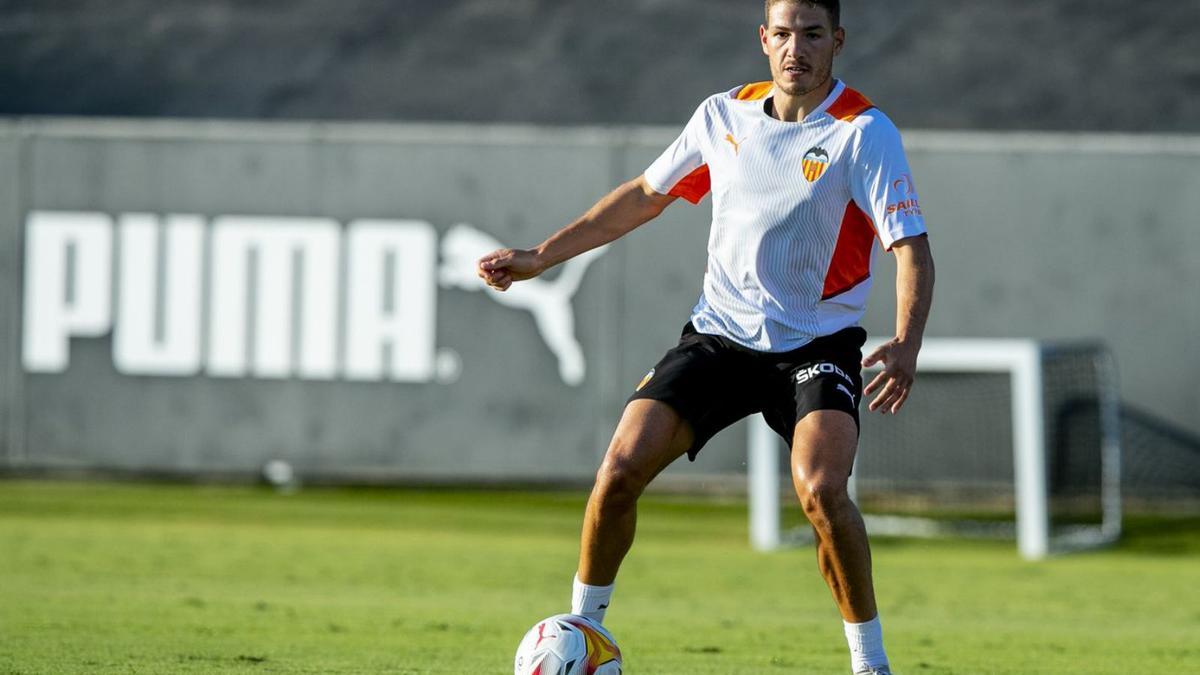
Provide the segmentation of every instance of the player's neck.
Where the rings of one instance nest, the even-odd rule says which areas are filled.
[[[835,85],[835,79],[830,77],[826,82],[807,93],[799,95],[790,95],[776,87],[772,96],[772,103],[769,112],[774,118],[787,122],[800,122],[819,106],[831,93]]]

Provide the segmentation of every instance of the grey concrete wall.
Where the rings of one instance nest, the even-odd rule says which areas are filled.
[[[0,136],[0,387],[1,456],[14,467],[91,467],[183,471],[251,471],[275,456],[293,462],[302,472],[399,478],[512,479],[586,477],[594,470],[628,393],[678,335],[699,290],[710,209],[681,202],[601,255],[587,270],[571,305],[588,372],[579,385],[568,384],[530,311],[501,305],[485,293],[441,283],[436,293],[436,349],[442,374],[423,381],[356,382],[346,378],[344,355],[333,378],[215,376],[203,368],[196,376],[128,375],[114,367],[112,335],[72,339],[66,371],[30,372],[20,364],[24,223],[34,211],[91,211],[117,218],[124,213],[270,216],[333,219],[344,236],[348,223],[362,219],[418,219],[433,225],[443,260],[451,233],[465,223],[510,245],[530,246],[579,213],[618,181],[637,175],[674,136],[675,129],[551,130],[539,128],[45,121],[7,125]],[[1200,357],[1186,348],[1200,327],[1198,233],[1190,218],[1200,207],[1200,140],[1187,138],[912,133],[906,136],[938,264],[938,295],[927,335],[1101,338],[1113,346],[1122,370],[1124,397],[1194,433],[1199,431],[1200,396],[1192,385]],[[695,475],[743,470],[745,435],[740,427],[716,438],[696,464],[673,467],[671,473]],[[878,337],[893,330],[895,268],[883,257],[865,326]],[[346,298],[338,310],[339,345],[346,341]],[[114,272],[127,262],[114,233]],[[208,229],[202,259],[211,264],[213,241]]]
[[[23,427],[20,404],[23,400],[21,385],[23,381],[19,365],[19,330],[21,274],[20,223],[22,219],[21,170],[21,145],[14,125],[0,125],[0,459],[12,463],[18,462],[23,442],[20,432]]]
[[[72,340],[69,369],[57,374],[25,373],[25,451],[29,465],[102,466],[138,469],[253,469],[272,456],[290,460],[303,471],[331,473],[391,472],[457,474],[482,477],[525,476],[536,473],[579,475],[593,470],[600,417],[615,408],[602,400],[604,372],[598,353],[611,352],[603,322],[608,311],[602,258],[575,301],[580,339],[596,373],[577,388],[563,384],[528,312],[508,310],[479,294],[451,288],[437,292],[437,349],[461,357],[462,375],[450,384],[425,384],[245,378],[127,376],[114,370],[110,337]],[[247,140],[240,131],[199,140],[173,133],[147,139],[125,127],[97,137],[49,125],[27,141],[30,196],[22,210],[174,213],[263,215],[331,218],[343,225],[359,218],[421,219],[443,233],[457,223],[469,223],[505,241],[527,240],[572,216],[610,180],[610,149],[586,135],[531,135],[523,142],[471,133],[404,133],[353,140],[322,137],[317,129],[298,128],[278,139]],[[19,232],[23,218],[6,224],[6,232]]]
[[[1117,357],[1124,397],[1193,432],[1200,430],[1200,392],[1185,383],[1200,372],[1200,355],[1191,346],[1200,328],[1200,230],[1192,220],[1200,207],[1200,143],[1196,138],[1106,137],[1079,138],[1066,135],[932,136],[910,133],[911,158],[931,230],[938,269],[938,292],[928,334],[940,336],[1081,339],[1099,338],[1109,344]],[[892,321],[891,289],[881,285],[865,325],[873,332],[885,331]]]

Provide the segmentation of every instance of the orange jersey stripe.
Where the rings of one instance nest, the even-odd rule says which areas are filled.
[[[843,92],[833,104],[827,109],[827,113],[837,119],[844,121],[850,121],[875,106],[864,96],[856,90],[846,87]]]
[[[828,114],[839,120],[850,121],[870,109],[875,107],[873,103],[859,92],[847,86],[838,98],[827,110]],[[771,91],[773,87],[773,82],[767,81],[747,84],[742,87],[736,95],[736,100],[760,100],[766,97]]]
[[[736,100],[760,100],[766,97],[773,87],[773,82],[757,82],[744,85],[738,92],[736,96]]]
[[[698,204],[711,189],[711,182],[708,164],[704,164],[682,179],[670,190],[669,195],[681,197],[694,204]]]
[[[875,103],[871,103],[869,98],[847,87],[826,111],[836,119],[843,121],[849,121],[875,107]]]
[[[826,300],[850,290],[870,277],[870,263],[875,231],[870,219],[853,200],[847,206],[832,259],[827,273],[821,299]]]

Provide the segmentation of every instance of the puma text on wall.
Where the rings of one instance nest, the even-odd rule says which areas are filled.
[[[454,381],[463,366],[455,352],[437,347],[436,330],[440,288],[485,292],[500,305],[528,312],[557,362],[561,380],[574,387],[585,381],[586,361],[576,334],[572,302],[589,264],[603,252],[598,250],[569,263],[554,281],[532,280],[503,294],[488,290],[475,274],[475,259],[501,244],[484,232],[466,224],[454,225],[442,239],[439,253],[437,230],[421,220],[355,220],[344,227],[332,219],[223,215],[209,220],[199,215],[126,213],[114,217],[98,212],[35,211],[26,220],[23,363],[29,373],[55,373],[70,367],[70,338],[112,335],[113,362],[118,371],[127,375],[329,379],[410,382]]]

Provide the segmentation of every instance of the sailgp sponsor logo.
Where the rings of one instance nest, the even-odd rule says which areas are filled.
[[[358,219],[343,226],[332,219],[226,215],[210,219],[190,214],[123,213],[115,217],[99,212],[34,211],[26,220],[22,360],[27,373],[57,373],[69,369],[71,338],[112,336],[112,362],[119,373],[130,375],[411,382],[453,382],[464,367],[457,352],[436,345],[440,289],[479,290],[469,286],[476,259],[499,243],[470,225],[455,225],[439,243],[436,227],[423,220]],[[501,305],[529,311],[566,384],[579,385],[584,379],[585,361],[575,333],[572,300],[595,253],[570,263],[554,282],[522,282],[509,297],[493,296]]]
[[[797,384],[803,384],[824,375],[836,375],[852,385],[853,385],[853,379],[835,364],[823,362],[801,367],[796,370],[794,375],[794,379]]]
[[[922,214],[919,200],[912,198],[887,205],[887,213],[890,215],[895,214],[899,214],[907,216],[918,216]]]
[[[892,182],[892,190],[902,198],[887,205],[886,212],[890,215],[898,214],[906,216],[921,216],[922,212],[911,175],[906,173]]]

